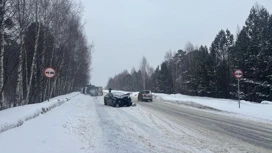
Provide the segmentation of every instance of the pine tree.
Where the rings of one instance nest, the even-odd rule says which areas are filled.
[[[243,82],[245,86],[245,99],[252,101],[260,101],[268,96],[261,93],[266,87],[266,81],[267,79],[265,75],[265,66],[267,62],[268,64],[269,59],[267,59],[267,46],[267,30],[268,25],[269,15],[268,11],[264,8],[257,5],[251,9],[250,14],[246,22],[245,30],[246,34],[249,38],[249,44],[247,50],[244,50],[244,58],[245,58],[244,62],[245,66],[244,73],[244,78]]]
[[[167,94],[173,93],[172,86],[172,77],[170,72],[169,74],[169,68],[167,67],[167,63],[165,62],[164,61],[161,65],[161,67],[158,78],[159,92],[164,93],[169,93]]]
[[[267,93],[269,96],[268,100],[272,101],[272,15],[270,15],[268,26],[267,37],[265,38],[268,38],[268,43],[265,57],[267,58],[266,61],[264,76],[266,79],[268,83],[267,85],[271,86],[270,87],[270,88],[267,92]]]
[[[197,60],[196,58],[197,63],[197,67],[196,72],[197,76],[196,76],[198,81],[197,82],[197,95],[200,96],[209,96],[209,95],[211,91],[210,86],[211,74],[212,70],[210,56],[208,52],[208,50],[206,46],[201,46],[197,52]]]
[[[216,37],[212,44],[210,49],[214,73],[212,75],[213,80],[211,84],[213,88],[213,92],[215,97],[225,98],[229,98],[229,94],[230,90],[229,86],[230,82],[230,72],[229,63],[230,55],[231,47],[232,49],[234,43],[233,40],[233,36],[228,29],[226,32],[222,30],[221,30]]]
[[[152,85],[151,90],[154,92],[160,92],[159,87],[159,74],[160,72],[159,65],[155,70],[153,74],[151,76],[151,87]]]
[[[174,80],[175,86],[174,84],[175,89],[175,93],[182,93],[184,94],[186,90],[185,86],[184,88],[185,79],[186,69],[188,68],[185,64],[186,56],[186,52],[182,50],[178,50],[176,54],[175,54],[173,58],[174,58],[175,68],[175,73],[173,73],[175,76],[175,82]]]

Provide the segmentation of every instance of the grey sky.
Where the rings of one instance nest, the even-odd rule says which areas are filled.
[[[133,66],[138,70],[142,57],[145,56],[150,66],[156,68],[164,59],[165,52],[170,50],[174,51],[184,48],[185,44],[189,41],[196,45],[206,45],[209,47],[219,30],[228,28],[235,35],[238,25],[242,28],[249,14],[251,8],[257,2],[267,8],[269,12],[272,12],[272,0],[190,0],[81,0],[84,10],[85,31],[89,43],[94,43],[94,51],[92,60],[92,76],[91,83],[97,85],[106,86],[109,77],[112,77],[126,69],[130,72]]]

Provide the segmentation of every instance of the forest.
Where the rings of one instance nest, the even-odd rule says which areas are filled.
[[[153,90],[151,92],[165,93],[169,94],[178,93],[187,95],[213,97],[217,98],[238,99],[237,84],[237,79],[234,78],[233,74],[236,69],[241,69],[245,75],[240,80],[240,98],[248,101],[259,102],[266,100],[272,101],[272,16],[267,9],[257,4],[250,10],[249,15],[245,22],[245,24],[242,28],[238,29],[235,35],[231,33],[228,29],[224,30],[220,30],[211,44],[211,46],[201,46],[197,47],[188,41],[184,48],[173,52],[172,51],[166,52],[164,61],[158,66],[155,69],[149,66],[147,59],[143,57],[138,70],[133,67],[130,73],[126,70],[109,79],[108,81],[107,88],[129,91],[137,91],[145,89]]]
[[[78,90],[83,86],[89,83],[90,76],[91,56],[91,46],[87,44],[86,36],[84,35],[80,5],[72,0],[0,0],[0,92],[0,110],[12,107],[42,102],[52,97]],[[56,71],[56,76],[51,79],[46,78],[43,73],[46,67],[53,67]]]

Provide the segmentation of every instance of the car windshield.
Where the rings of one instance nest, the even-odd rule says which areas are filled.
[[[111,93],[115,96],[120,96],[126,94],[122,92],[113,92]]]

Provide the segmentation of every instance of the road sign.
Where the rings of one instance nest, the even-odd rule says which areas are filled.
[[[235,69],[234,76],[235,78],[239,79],[243,77],[243,73],[242,70],[238,69],[236,71]]]
[[[240,78],[244,77],[243,76],[243,74],[242,70],[238,69],[234,71],[234,77],[237,78],[238,82],[238,94],[237,92],[238,97],[239,107],[240,109]]]
[[[51,67],[46,67],[48,68],[45,68],[44,72],[44,76],[50,79],[51,78],[55,77],[56,75],[56,70],[55,69]]]

